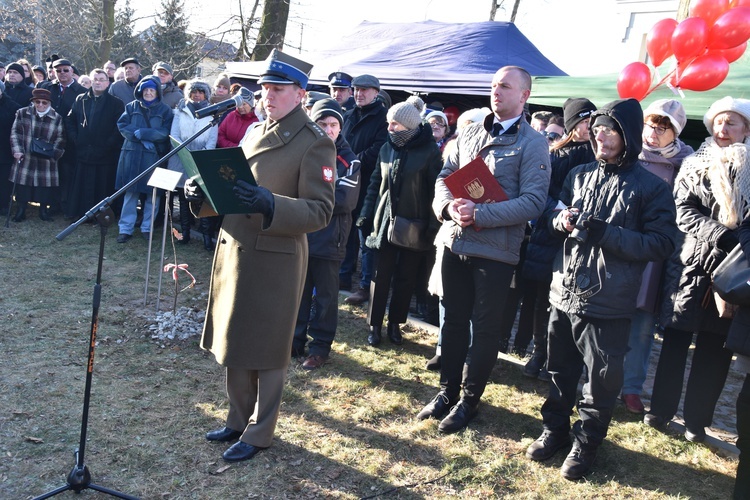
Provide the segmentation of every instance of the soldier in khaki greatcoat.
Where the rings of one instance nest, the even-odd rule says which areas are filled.
[[[304,284],[308,258],[307,234],[325,227],[333,214],[336,150],[333,142],[306,114],[301,106],[311,65],[275,50],[267,60],[268,68],[258,81],[263,86],[262,97],[269,119],[253,130],[243,144],[245,156],[258,187],[239,180],[234,193],[248,206],[249,214],[225,215],[215,253],[206,319],[200,347],[213,353],[218,363],[226,367],[229,411],[225,428],[207,433],[208,441],[229,442],[239,438],[222,456],[232,462],[250,459],[259,451],[271,445],[278,416],[287,367],[290,361],[293,333]]]

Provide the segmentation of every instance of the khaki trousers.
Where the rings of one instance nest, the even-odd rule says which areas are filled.
[[[280,410],[281,401],[286,375],[286,368],[262,370],[237,369],[228,367],[226,371],[226,386],[230,404],[226,426],[232,430],[243,431],[239,441],[258,447],[265,448],[271,446]]]

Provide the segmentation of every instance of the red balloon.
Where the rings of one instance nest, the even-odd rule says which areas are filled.
[[[647,35],[646,45],[648,54],[654,66],[658,67],[669,57],[673,54],[671,42],[673,33],[678,24],[676,20],[667,18],[655,23]]]
[[[729,9],[729,0],[692,0],[689,7],[689,17],[700,17],[705,20],[708,26],[710,26],[715,22],[718,17]]]
[[[731,9],[732,8],[746,6],[750,6],[750,0],[730,0],[729,4]]]
[[[750,7],[737,7],[729,10],[720,16],[711,28],[708,38],[708,45],[709,49],[726,49],[738,46],[750,38]]]
[[[650,70],[648,66],[641,62],[632,62],[622,69],[619,75],[617,83],[617,89],[618,93],[621,98],[633,98],[640,101],[646,96],[650,87],[652,78]]]
[[[727,61],[729,63],[735,62],[737,60],[743,55],[747,47],[747,42],[745,42],[733,48],[725,49],[713,49],[709,50],[708,54],[718,54],[724,57]]]
[[[709,31],[708,26],[705,20],[699,17],[689,17],[678,24],[674,31],[671,44],[675,56],[678,61],[684,61],[700,55],[705,51]]]
[[[717,54],[707,54],[697,58],[685,68],[680,77],[678,83],[679,88],[697,91],[704,91],[709,90],[719,85],[727,76],[729,69],[729,64],[725,58]]]

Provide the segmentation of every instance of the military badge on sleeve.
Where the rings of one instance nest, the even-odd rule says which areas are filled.
[[[325,182],[332,183],[334,182],[334,171],[332,167],[327,166],[323,166],[322,169],[323,179]]]

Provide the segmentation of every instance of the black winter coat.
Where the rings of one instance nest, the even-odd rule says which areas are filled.
[[[29,87],[24,83],[15,84],[7,83],[5,85],[5,90],[3,94],[10,98],[22,107],[28,106],[32,97],[32,88]]]
[[[0,97],[0,161],[7,163],[13,162],[10,140],[11,132],[15,118],[16,111],[22,107],[3,93]],[[3,181],[6,179],[0,179]]]
[[[368,247],[376,249],[380,248],[388,230],[391,207],[395,207],[394,214],[413,220],[421,220],[427,222],[429,230],[425,236],[431,243],[440,226],[432,210],[432,204],[435,194],[435,182],[442,168],[442,155],[434,140],[430,126],[422,122],[419,134],[402,147],[396,147],[389,138],[380,151],[377,163],[380,168],[375,169],[369,183],[360,216],[365,218],[367,227],[372,223],[372,232],[365,243]]]
[[[345,113],[343,128],[341,133],[349,144],[352,150],[357,156],[361,163],[361,177],[364,188],[361,190],[355,213],[359,214],[370,178],[375,168],[379,152],[388,137],[387,124],[387,111],[380,100],[376,99],[371,103],[362,107],[357,107]]]
[[[68,136],[69,143],[75,143],[77,154],[77,160],[89,163],[116,163],[123,143],[123,138],[118,129],[117,124],[118,120],[124,111],[124,104],[114,96],[105,92],[97,98],[91,89],[78,96],[69,114],[65,119],[65,126]]]
[[[336,141],[337,178],[335,184],[335,202],[330,223],[324,228],[308,235],[309,256],[328,260],[343,260],[346,253],[346,246],[352,222],[352,212],[357,202],[361,188],[360,175],[360,162],[352,151],[345,139],[340,133]]]
[[[566,313],[602,318],[630,318],[635,311],[637,295],[640,288],[642,274],[647,262],[666,258],[675,248],[674,240],[677,229],[675,221],[675,206],[671,191],[666,183],[643,168],[637,160],[642,148],[643,115],[639,103],[633,99],[614,101],[593,113],[591,118],[592,124],[598,115],[606,115],[616,121],[622,131],[625,149],[624,154],[615,165],[597,161],[574,168],[567,177],[560,196],[560,201],[607,223],[603,236],[597,243],[589,236],[584,242],[568,236],[556,258],[550,295],[550,304]],[[558,216],[551,222],[551,229],[559,235],[569,236]],[[597,148],[592,131],[591,136],[593,149]]]

